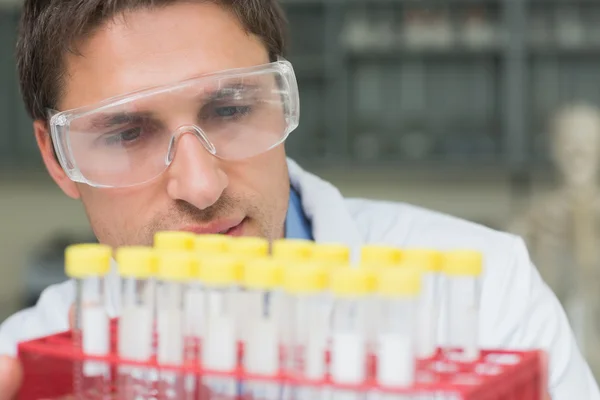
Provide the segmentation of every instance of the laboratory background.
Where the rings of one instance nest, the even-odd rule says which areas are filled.
[[[600,195],[598,173],[600,165],[600,2],[591,0],[281,0],[289,18],[291,47],[288,57],[296,69],[301,96],[301,123],[286,143],[288,154],[306,168],[335,184],[345,195],[407,202],[522,235],[541,273],[566,308],[577,337],[597,376],[600,372],[600,346],[589,346],[600,339],[600,299],[597,276],[600,272]],[[15,71],[14,46],[20,9],[20,0],[0,0],[0,322],[17,310],[35,303],[43,287],[65,280],[62,269],[64,247],[70,243],[94,240],[81,205],[65,197],[46,174],[35,144],[30,121],[22,105]]]

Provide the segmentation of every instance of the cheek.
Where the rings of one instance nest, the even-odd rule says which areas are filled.
[[[92,228],[97,238],[101,242],[112,246],[146,244],[148,238],[142,237],[144,230],[140,228],[144,225],[144,221],[149,218],[148,213],[149,204],[146,198],[134,193],[127,193],[120,191],[86,187],[80,189],[82,202],[86,211]]]
[[[250,201],[252,207],[258,209],[261,213],[270,216],[270,221],[276,221],[282,219],[281,214],[285,214],[287,207],[287,194],[289,190],[289,180],[285,152],[283,146],[279,147],[261,155],[241,162],[224,162],[222,169],[228,174],[230,191],[237,196],[243,197],[245,201]]]
[[[255,192],[266,202],[272,204],[279,200],[288,191],[289,183],[287,165],[284,151],[282,145],[266,153],[248,160],[239,169],[239,176],[241,183]]]

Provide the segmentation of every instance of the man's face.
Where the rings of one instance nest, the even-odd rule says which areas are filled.
[[[55,173],[53,177],[68,195],[81,198],[95,233],[101,242],[112,245],[151,244],[154,232],[161,230],[190,230],[196,232],[219,232],[231,228],[228,233],[274,238],[282,236],[289,192],[289,184],[284,147],[280,146],[261,155],[241,161],[224,161],[211,156],[194,135],[186,134],[178,139],[174,160],[165,173],[149,183],[128,188],[113,189],[99,188],[74,183]],[[79,54],[66,55],[66,83],[58,109],[64,110],[97,103],[114,96],[222,70],[259,65],[269,62],[267,51],[259,39],[246,33],[235,17],[224,9],[209,3],[198,4],[183,2],[162,8],[132,11],[121,17],[108,21],[78,45]]]

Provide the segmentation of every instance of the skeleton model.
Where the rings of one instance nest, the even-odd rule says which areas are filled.
[[[600,195],[598,180],[600,164],[600,111],[589,105],[572,105],[560,111],[553,122],[551,135],[552,157],[562,181],[556,190],[532,201],[529,211],[515,222],[511,230],[523,236],[527,242],[532,256],[543,278],[554,291],[566,309],[580,348],[588,361],[597,379],[600,378],[600,283],[600,253],[599,249]]]

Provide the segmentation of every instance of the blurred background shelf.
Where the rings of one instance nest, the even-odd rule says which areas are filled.
[[[300,88],[302,122],[286,143],[288,154],[306,168],[336,185],[344,195],[409,202],[500,228],[512,217],[517,202],[528,197],[529,187],[549,188],[555,177],[549,158],[548,138],[553,116],[564,106],[583,101],[600,107],[600,0],[281,0],[290,22],[289,53],[285,56],[294,64]],[[3,280],[0,284],[0,319],[19,306],[17,296],[32,302],[42,285],[64,278],[47,271],[61,264],[51,252],[31,254],[31,247],[53,246],[52,238],[63,236],[88,239],[89,225],[81,203],[67,199],[51,180],[43,167],[19,92],[15,68],[14,49],[21,0],[0,0],[0,207],[6,210],[2,223],[12,228],[2,231]],[[45,279],[38,282],[25,273],[27,269]],[[26,291],[18,283],[31,286]]]
[[[585,100],[600,105],[600,92],[591,82],[600,82],[600,2],[592,0],[281,0],[290,21],[290,51],[287,56],[295,66],[300,86],[302,103],[301,124],[287,144],[290,156],[303,160],[335,159],[348,165],[369,163],[373,159],[404,166],[498,164],[519,175],[547,157],[547,124],[552,114],[566,103]],[[0,11],[0,116],[4,128],[0,132],[0,168],[40,170],[41,165],[29,121],[22,105],[14,69],[14,43],[20,7],[5,2]]]

